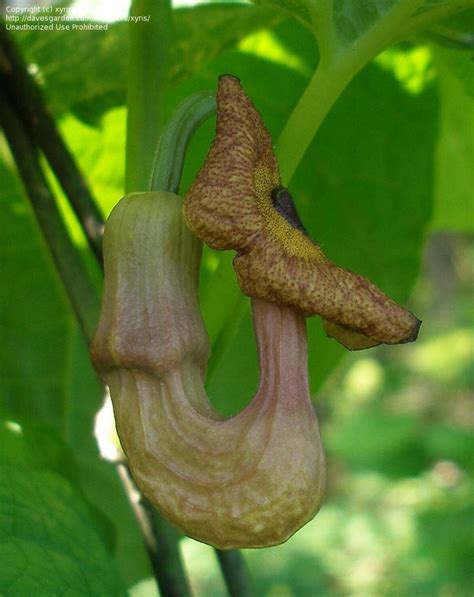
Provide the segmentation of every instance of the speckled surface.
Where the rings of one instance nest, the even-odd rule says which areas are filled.
[[[366,278],[337,266],[328,260],[318,245],[313,242],[302,229],[275,207],[272,192],[282,185],[271,139],[258,112],[243,90],[239,80],[229,74],[219,78],[217,98],[218,108],[216,134],[205,163],[186,195],[184,213],[188,225],[197,236],[215,249],[233,249],[238,253],[233,263],[241,289],[248,296],[294,307],[307,315],[321,315],[325,321],[326,332],[351,350],[365,348],[382,343],[394,344],[415,340],[421,323],[414,315],[394,302]]]

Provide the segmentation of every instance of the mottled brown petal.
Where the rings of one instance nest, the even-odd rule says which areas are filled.
[[[219,78],[217,98],[218,108],[216,128],[216,136],[209,151],[205,164],[187,193],[184,211],[185,218],[189,226],[199,238],[205,239],[206,243],[216,249],[225,249],[244,250],[265,225],[256,205],[254,179],[256,169],[263,168],[267,174],[264,182],[271,181],[272,188],[280,183],[277,161],[273,155],[271,138],[264,126],[258,113],[241,88],[239,79],[229,75],[224,75]]]
[[[351,350],[366,348],[382,343],[393,344],[411,341],[417,338],[420,322],[413,314],[401,307],[365,278],[333,264],[307,235],[298,217],[289,192],[281,186],[277,163],[272,151],[271,139],[257,111],[243,91],[237,78],[227,75],[220,77],[217,98],[218,111],[216,135],[205,163],[186,196],[184,211],[186,221],[197,236],[215,249],[235,249],[238,254],[233,262],[241,289],[248,296],[294,307],[307,315],[319,315],[323,317],[327,334]]]
[[[309,315],[316,314],[331,322],[338,324],[370,339],[365,347],[360,339],[353,345],[355,338],[351,339],[347,333],[338,332],[338,327],[331,326],[329,334],[350,349],[365,348],[381,343],[393,344],[406,342],[416,339],[420,323],[411,313],[397,304],[364,277],[339,267],[326,259],[322,261],[306,259],[286,254],[282,259],[281,246],[274,239],[266,238],[247,253],[235,257],[234,264],[240,286],[245,294],[249,296],[290,305]]]

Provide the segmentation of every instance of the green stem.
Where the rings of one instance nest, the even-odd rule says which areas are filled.
[[[130,497],[136,496],[138,491],[127,466],[118,463],[117,468],[118,474],[128,496],[142,535],[144,538],[146,547],[154,574],[159,583],[160,593],[163,597],[175,597],[190,596],[190,591],[186,577],[183,572],[183,566],[179,549],[178,536],[177,532],[139,493],[139,499]]]
[[[277,143],[276,152],[284,185],[288,184],[324,119],[347,85],[360,70],[381,51],[390,44],[399,32],[401,26],[423,0],[400,0],[393,9],[352,45],[338,53],[325,54],[316,71],[286,124]]]
[[[65,144],[49,111],[46,107],[40,90],[28,71],[23,59],[2,24],[0,28],[0,82],[24,127],[42,150],[73,209],[87,238],[88,243],[100,265],[103,227],[102,217],[86,183],[73,157]]]
[[[316,4],[309,5],[311,11],[313,26],[319,49],[320,59],[324,61],[332,56],[336,50],[336,34],[334,25],[333,14],[334,11],[333,0],[321,0]]]
[[[83,333],[87,341],[91,339],[97,323],[100,305],[97,292],[89,277],[81,258],[70,238],[40,165],[36,147],[10,104],[9,98],[2,89],[0,93],[0,123],[17,166],[31,205],[55,264]]]
[[[156,539],[156,556],[153,560],[159,563],[159,567],[155,569],[155,573],[159,581],[160,592],[163,597],[180,597],[186,595],[191,595],[191,593],[185,573],[179,546],[179,536],[177,530],[147,502],[144,505],[150,521],[153,534]]]
[[[178,193],[187,147],[194,132],[205,120],[215,114],[216,104],[214,96],[210,93],[201,92],[188,97],[177,109],[161,135],[156,152],[149,189],[153,191],[164,190],[174,193]]]
[[[288,185],[299,164],[312,141],[325,117],[348,83],[355,74],[343,64],[336,68],[329,70],[320,64],[313,76],[281,133],[276,146],[275,151],[279,164],[283,184]]]
[[[169,0],[133,0],[130,12],[131,16],[150,16],[149,22],[129,23],[129,40],[127,141],[126,156],[126,193],[147,190],[157,141],[164,123],[163,106],[163,84],[169,60],[169,50],[173,36],[173,25],[171,17],[171,8]]]
[[[226,584],[230,597],[248,597],[252,595],[252,591],[245,561],[240,551],[236,550],[225,551],[216,549],[215,552],[219,562]]]

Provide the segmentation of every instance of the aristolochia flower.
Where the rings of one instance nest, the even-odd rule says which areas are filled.
[[[311,240],[300,220],[289,191],[282,186],[271,138],[254,106],[242,89],[238,78],[224,74],[219,80],[217,99],[218,112],[216,134],[205,163],[187,194],[184,209],[185,218],[192,231],[214,249],[234,249],[237,253],[234,265],[240,287],[247,296],[293,307],[307,315],[320,315],[323,319],[326,332],[351,350],[371,347],[381,343],[396,344],[415,340],[421,323],[414,315],[397,304],[363,276],[337,266],[326,257],[319,246]]]

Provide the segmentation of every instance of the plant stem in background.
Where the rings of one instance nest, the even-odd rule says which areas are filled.
[[[32,77],[11,38],[2,25],[0,29],[0,82],[24,127],[42,150],[71,205],[86,236],[89,245],[100,265],[102,264],[101,251],[103,224],[102,217],[88,187],[73,158],[62,138],[51,115],[45,105],[40,90]]]
[[[243,597],[250,596],[252,592],[245,561],[240,551],[236,550],[225,551],[216,549],[215,552],[219,562],[226,584],[230,597]]]
[[[336,101],[349,81],[355,74],[342,63],[339,68],[330,68],[320,64],[313,76],[281,133],[276,146],[275,151],[280,168],[281,177],[284,185],[288,185],[299,164],[312,141],[325,117]]]
[[[128,107],[127,120],[126,175],[126,192],[139,192],[148,189],[149,179],[158,140],[164,121],[162,88],[168,62],[169,49],[172,45],[173,26],[170,0],[133,0],[129,15],[138,16],[150,16],[149,22],[129,24],[129,54],[127,103]]]
[[[34,143],[10,105],[3,88],[0,92],[0,123],[22,179],[28,197],[46,242],[50,250],[57,269],[85,338],[90,339],[94,332],[98,318],[100,303],[96,290],[89,277],[86,269],[70,238],[40,165],[38,153]]]
[[[190,595],[190,592],[186,577],[183,573],[183,566],[179,549],[178,536],[177,531],[163,518],[157,513],[143,497],[136,487],[128,469],[124,464],[118,464],[117,469],[121,480],[129,496],[132,496],[131,504],[146,544],[155,577],[160,579],[160,591],[163,597],[178,597]],[[167,571],[163,575],[163,569]]]
[[[287,122],[278,140],[276,151],[283,183],[288,184],[327,114],[354,76],[380,52],[393,43],[400,31],[401,26],[416,9],[423,0],[400,0],[393,8],[370,29],[352,44],[343,50],[338,49],[334,41],[334,35],[327,32],[319,42],[321,59],[317,69]],[[327,26],[334,29],[333,21],[328,22]]]

